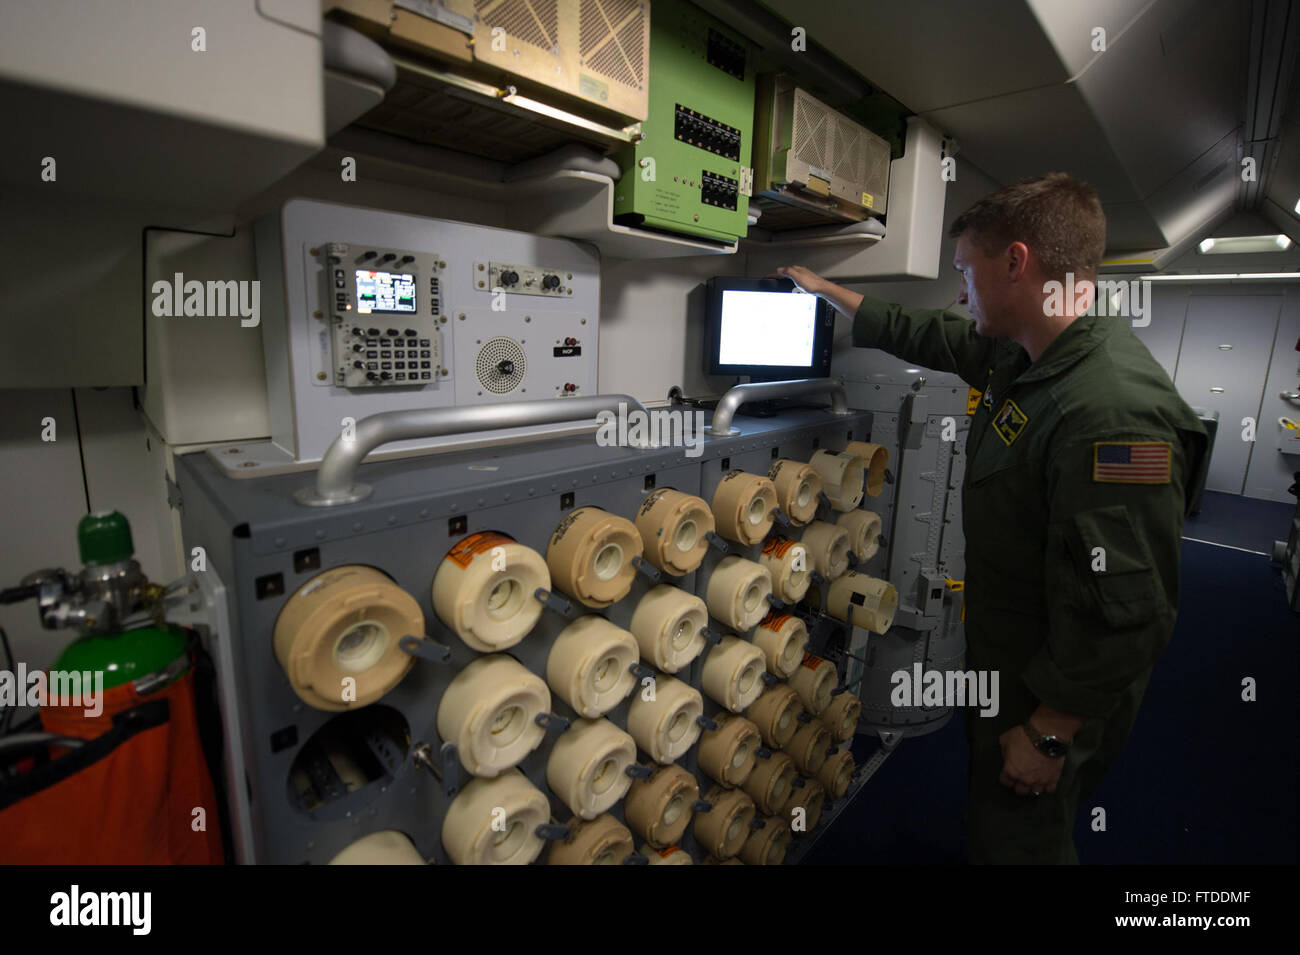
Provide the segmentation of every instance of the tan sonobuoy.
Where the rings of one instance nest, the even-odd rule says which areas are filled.
[[[849,608],[852,607],[852,624],[882,635],[889,630],[898,607],[898,595],[896,589],[887,581],[850,571],[831,583],[827,597],[827,610],[832,617],[849,623]]]
[[[811,582],[810,573],[812,566],[805,547],[801,542],[774,536],[765,542],[759,562],[770,573],[774,596],[786,603],[796,603],[803,598]]]
[[[772,463],[767,475],[775,487],[779,507],[795,525],[804,525],[814,518],[820,502],[819,495],[823,486],[822,478],[811,465],[789,459],[778,459]]]
[[[847,571],[850,553],[850,536],[848,530],[839,525],[821,521],[814,521],[803,531],[802,542],[806,548],[813,568],[828,580],[834,580]]]
[[[756,808],[750,796],[740,789],[725,789],[717,785],[706,794],[705,800],[713,805],[710,811],[696,814],[694,818],[694,834],[697,841],[705,851],[720,859],[726,859],[739,853],[750,833],[750,824],[756,815]]]
[[[369,834],[353,842],[340,852],[330,861],[329,865],[426,865],[425,861],[407,835],[395,830],[384,830]]]
[[[748,473],[741,470],[730,470],[723,476],[715,491],[712,501],[712,510],[715,517],[717,533],[729,540],[746,545],[758,544],[767,534],[775,521],[773,511],[777,504],[776,490],[771,480],[765,476]]]
[[[715,702],[734,713],[740,713],[754,701],[764,688],[762,675],[766,670],[763,652],[753,645],[732,635],[727,635],[705,655],[701,680],[703,690]]]
[[[331,569],[312,578],[289,598],[276,620],[273,639],[275,655],[299,698],[316,709],[334,711],[361,707],[377,701],[401,681],[416,660],[398,646],[403,636],[425,637],[425,619],[416,600],[379,571],[365,565],[348,565]]]
[[[789,679],[790,684],[796,691],[805,707],[815,715],[822,713],[832,702],[832,692],[839,681],[835,666],[832,662],[806,652],[800,665]]]
[[[861,563],[876,555],[879,549],[879,537],[882,527],[882,521],[880,515],[870,511],[859,509],[839,515],[835,523],[849,532],[850,540],[849,548]]]
[[[442,741],[455,744],[463,767],[473,776],[492,777],[514,766],[541,743],[546,731],[535,722],[536,715],[550,711],[551,695],[544,681],[507,654],[495,654],[474,659],[458,673],[444,692],[437,711],[437,728]]]
[[[820,820],[826,795],[823,785],[817,779],[804,779],[804,785],[795,789],[783,809],[781,815],[791,826],[793,833],[802,834],[813,830]],[[795,809],[803,809],[802,829],[796,820]]]
[[[794,782],[798,775],[794,762],[788,754],[774,751],[768,758],[758,758],[754,769],[747,778],[743,787],[745,791],[754,801],[759,811],[769,815],[780,811],[790,794]]]
[[[450,550],[439,566],[432,585],[432,603],[438,618],[470,647],[481,652],[494,652],[515,646],[530,632],[540,616],[543,606],[533,595],[538,588],[550,590],[551,581],[546,562],[536,551],[499,532],[484,532],[468,536]]]
[[[750,865],[782,865],[791,840],[790,828],[785,822],[771,815],[762,819],[763,827],[752,830],[741,851],[740,858],[743,863]]]
[[[676,576],[683,576],[697,569],[708,547],[707,534],[715,530],[715,519],[708,503],[701,498],[669,488],[662,488],[649,493],[636,514],[635,524],[642,541],[645,558],[661,571]]]
[[[825,787],[828,794],[833,801],[845,795],[852,781],[852,775],[855,763],[849,749],[841,749],[826,758],[817,773],[817,778]]]
[[[800,773],[809,776],[815,776],[825,763],[832,741],[830,731],[817,718],[801,725],[785,748],[785,752],[792,758]]]
[[[713,719],[718,727],[713,730],[705,730],[701,737],[697,755],[699,768],[718,783],[726,787],[737,787],[742,785],[755,766],[756,752],[761,742],[761,736],[757,727],[747,718],[719,712]]]
[[[787,684],[777,684],[766,689],[746,711],[746,717],[757,726],[764,742],[769,748],[782,748],[790,741],[799,725],[798,718],[804,709],[796,692]]]
[[[626,793],[632,781],[625,770],[636,761],[636,745],[632,737],[604,718],[594,720],[578,719],[556,739],[547,762],[546,777],[549,789],[565,803],[573,814],[584,819],[592,819],[614,806]]]
[[[889,451],[884,446],[867,442],[850,441],[846,447],[846,452],[861,457],[866,463],[866,473],[865,492],[868,496],[877,497],[883,490],[886,469],[889,461]]]
[[[648,865],[691,865],[695,863],[689,854],[679,846],[673,845],[659,850],[648,845],[642,845],[639,852],[648,858]]]
[[[694,776],[679,765],[669,764],[657,768],[649,778],[634,781],[627,794],[624,804],[624,815],[629,827],[654,848],[666,848],[678,842],[689,824],[693,813],[692,806],[699,797],[699,788]]]
[[[638,602],[629,626],[639,646],[642,657],[657,668],[667,673],[676,673],[696,658],[706,645],[702,632],[708,623],[708,610],[703,600],[695,595],[670,584],[660,584],[650,589]]]
[[[546,678],[551,690],[580,715],[589,718],[602,716],[625,698],[637,683],[629,668],[638,661],[638,645],[632,634],[618,627],[599,615],[585,615],[566,626],[556,639],[547,658]]]
[[[631,832],[610,814],[603,814],[589,821],[570,822],[570,834],[568,838],[552,842],[546,858],[547,865],[619,865],[634,852],[634,842]]]
[[[646,700],[649,687],[644,685],[634,694],[627,716],[627,730],[641,747],[656,763],[671,763],[687,752],[699,737],[701,729],[697,719],[703,712],[703,699],[698,690],[688,684],[669,676],[661,674],[654,679],[654,700]]]
[[[505,864],[527,865],[536,859],[544,847],[543,841],[536,833],[536,828],[550,820],[550,801],[518,769],[511,769],[496,778],[473,778],[453,800],[444,817],[441,832],[442,843],[454,864],[461,865]]]
[[[607,607],[627,596],[636,573],[633,558],[641,555],[643,547],[639,531],[631,521],[589,505],[576,509],[560,522],[551,536],[545,559],[555,586],[588,607],[598,610]]]
[[[750,630],[763,618],[770,606],[767,599],[772,593],[772,579],[766,568],[759,564],[734,555],[723,558],[714,568],[709,578],[706,590],[706,603],[710,614],[729,628],[742,632]]]
[[[862,707],[859,698],[848,691],[833,696],[831,704],[818,716],[831,732],[835,742],[844,742],[852,739],[855,734]]]
[[[754,633],[753,642],[764,654],[768,670],[781,678],[788,678],[797,668],[805,652],[809,637],[806,626],[801,619],[791,614],[772,610],[760,622]]]
[[[849,511],[857,507],[863,498],[866,461],[855,453],[817,450],[809,463],[822,478],[823,488],[835,511]]]

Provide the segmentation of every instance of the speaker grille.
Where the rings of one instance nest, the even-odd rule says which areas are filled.
[[[497,394],[505,394],[513,391],[521,385],[525,377],[527,364],[524,350],[520,344],[514,340],[506,337],[497,337],[486,342],[479,351],[476,362],[476,373],[479,384],[484,390]],[[499,367],[503,361],[510,363],[510,370],[504,373]]]
[[[638,87],[644,84],[646,65],[644,59],[646,18],[642,16],[639,3],[634,0],[582,0],[579,10],[579,27],[578,48],[585,68],[625,86]]]
[[[476,13],[489,28],[501,27],[511,39],[530,44],[548,52],[554,50],[558,44],[558,0],[476,0]]]
[[[813,99],[797,94],[794,99],[792,147],[794,155],[798,160],[818,169],[825,169],[827,165],[827,149],[828,145],[827,126],[830,115],[830,111]]]

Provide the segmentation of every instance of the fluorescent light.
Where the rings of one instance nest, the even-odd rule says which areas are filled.
[[[1215,280],[1219,281],[1236,280],[1300,280],[1300,272],[1261,272],[1259,273],[1206,273],[1143,275],[1137,278],[1141,281],[1204,281]]]
[[[1230,254],[1276,252],[1286,250],[1290,244],[1289,237],[1280,234],[1208,238],[1199,243],[1198,250],[1201,254]]]

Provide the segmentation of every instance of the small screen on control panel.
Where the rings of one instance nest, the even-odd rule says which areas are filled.
[[[357,269],[356,274],[356,305],[358,314],[383,313],[403,314],[416,312],[415,279],[413,274]]]

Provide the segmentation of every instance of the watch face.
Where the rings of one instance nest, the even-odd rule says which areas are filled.
[[[1037,744],[1038,748],[1047,755],[1051,757],[1063,757],[1068,751],[1068,744],[1064,743],[1055,737],[1046,736],[1039,740]]]

